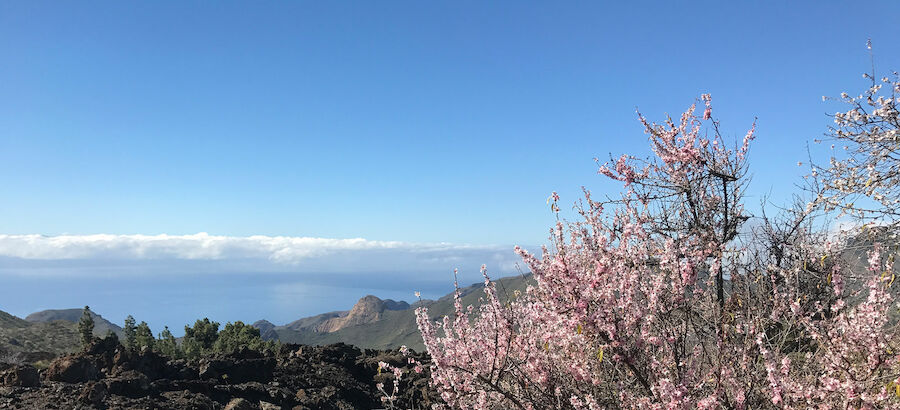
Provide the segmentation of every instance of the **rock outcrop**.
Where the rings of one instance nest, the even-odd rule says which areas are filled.
[[[384,310],[403,310],[409,308],[409,304],[405,302],[397,302],[389,299],[384,300],[372,295],[367,295],[359,300],[348,313],[346,316],[338,317],[327,320],[316,327],[316,331],[321,332],[334,332],[347,327],[375,322],[381,320]]]
[[[96,361],[90,357],[79,355],[67,355],[52,362],[45,375],[47,380],[51,381],[71,383],[83,383],[93,381],[99,379],[100,373]]]

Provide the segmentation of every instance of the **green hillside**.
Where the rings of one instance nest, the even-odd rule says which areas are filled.
[[[403,345],[419,351],[424,350],[424,345],[416,323],[415,308],[421,304],[417,303],[411,309],[386,311],[380,321],[348,327],[329,333],[293,330],[285,326],[274,328],[280,340],[284,342],[320,345],[342,342],[363,348],[382,349],[393,349]],[[502,299],[516,290],[524,291],[528,284],[532,283],[531,276],[515,276],[497,280],[497,289]],[[435,301],[425,301],[421,303],[428,308],[429,316],[434,319],[453,314],[453,292]],[[479,299],[483,297],[484,284],[476,284],[461,289],[461,299],[463,306],[480,304]]]
[[[0,329],[5,329],[20,328],[29,327],[30,323],[22,319],[5,312],[0,311]]]
[[[63,321],[73,323],[77,323],[81,318],[83,313],[83,309],[79,308],[73,309],[51,309],[33,313],[28,315],[24,320],[34,323],[47,323],[55,321]],[[122,328],[103,318],[101,315],[91,312],[92,319],[94,320],[94,335],[101,337],[105,336],[109,330],[115,333],[120,337],[123,337]]]
[[[36,352],[63,353],[76,350],[80,345],[80,338],[77,331],[77,324],[63,321],[57,321],[46,323],[32,323],[4,312],[0,311],[0,351],[13,352]]]
[[[81,346],[80,336],[77,330],[77,323],[81,316],[83,309],[66,309],[62,310],[48,310],[34,313],[23,319],[0,310],[0,351],[11,352],[44,352],[56,354],[71,352],[76,350]],[[93,334],[101,338],[110,330],[121,335],[121,328],[97,315],[93,314],[95,325]]]

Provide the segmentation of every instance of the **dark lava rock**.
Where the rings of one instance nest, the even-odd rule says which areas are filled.
[[[220,410],[230,405],[234,408],[265,409],[375,409],[384,407],[374,383],[383,382],[390,387],[392,380],[387,372],[377,373],[377,363],[384,360],[404,370],[399,399],[393,404],[398,408],[424,408],[440,401],[429,383],[430,375],[426,372],[430,361],[427,356],[413,353],[412,357],[424,364],[425,373],[413,373],[409,358],[394,351],[363,350],[344,344],[321,346],[282,345],[277,352],[265,354],[246,349],[193,361],[172,360],[148,350],[137,352],[128,350],[112,340],[99,339],[78,353],[57,358],[44,373],[44,383],[38,387],[0,386],[0,408],[41,409],[177,409]],[[16,368],[19,376],[7,376],[14,367],[10,365],[0,370],[4,378],[12,377],[16,380],[24,380],[36,374],[33,367]]]
[[[78,397],[78,400],[82,403],[97,406],[101,405],[101,404],[107,395],[107,391],[106,384],[99,382],[91,382],[85,385]]]
[[[27,365],[15,365],[0,373],[0,385],[7,386],[30,387],[40,387],[40,379],[38,371],[33,366]]]
[[[250,382],[260,382],[265,383],[272,380],[276,364],[275,357],[264,357],[261,353],[248,349],[242,350],[228,355],[205,359],[201,360],[199,370],[199,379],[214,379],[229,384],[234,384]]]
[[[221,405],[212,400],[208,397],[204,395],[190,392],[185,390],[174,392],[165,392],[161,393],[161,397],[166,401],[160,404],[161,409],[162,408],[201,410],[213,410],[221,408]]]
[[[38,351],[33,352],[29,352],[24,354],[24,361],[28,363],[32,363],[40,361],[49,361],[55,359],[58,355],[50,352]]]
[[[114,377],[105,379],[104,381],[107,387],[107,391],[111,394],[128,397],[135,398],[147,396],[150,392],[151,383],[148,377],[142,373],[132,370],[127,370]]]
[[[276,403],[280,405],[290,405],[294,403],[294,394],[292,390],[282,387],[269,385],[256,382],[247,383],[232,385],[220,385],[215,388],[216,392],[212,393],[211,396],[216,397],[241,397],[255,403],[262,402]]]
[[[152,380],[177,377],[181,369],[171,367],[167,358],[162,356],[155,352],[149,350],[145,350],[138,352],[129,351],[123,348],[119,350],[116,354],[113,368],[111,373],[116,374],[129,371],[135,371],[143,374],[148,378]]]
[[[259,408],[255,405],[249,401],[243,398],[234,398],[226,405],[225,410],[258,410]]]
[[[45,373],[47,380],[71,383],[83,383],[96,380],[99,378],[100,373],[94,360],[89,357],[78,355],[67,355],[53,361]]]
[[[94,339],[83,351],[84,354],[93,356],[106,355],[117,352],[116,351],[120,346],[118,339],[114,334],[101,339]]]
[[[167,363],[168,367],[168,371],[165,378],[176,380],[184,380],[199,379],[199,374],[198,369],[189,366],[185,360],[172,360]]]

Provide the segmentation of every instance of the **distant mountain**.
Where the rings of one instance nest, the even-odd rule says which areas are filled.
[[[416,323],[415,308],[422,306],[428,307],[430,318],[437,319],[445,315],[453,314],[453,292],[435,301],[429,300],[418,301],[412,305],[391,300],[383,300],[371,295],[361,298],[350,311],[332,312],[298,320],[283,326],[275,326],[271,329],[282,342],[321,345],[342,342],[363,348],[384,349],[393,349],[403,345],[421,351],[425,349]],[[524,291],[528,284],[534,283],[529,275],[503,278],[496,281],[498,292],[502,299],[516,290]],[[479,283],[460,289],[462,305],[479,305],[483,295],[484,283]],[[262,333],[264,326],[257,326]]]
[[[352,326],[365,324],[380,321],[385,311],[398,310],[404,310],[409,308],[409,304],[405,302],[396,302],[392,300],[384,300],[372,295],[367,295],[359,300],[345,316],[335,317],[324,321],[316,327],[316,331],[330,333]]]
[[[276,326],[265,320],[258,321],[252,325],[260,330],[262,336],[270,330],[278,331],[278,330],[301,333],[311,332],[315,333],[336,331],[346,327],[372,322],[380,320],[385,311],[389,311],[409,309],[410,305],[404,301],[396,301],[389,299],[384,300],[372,295],[367,295],[359,300],[350,311],[335,311],[299,319],[283,326]]]
[[[900,267],[900,261],[894,261],[893,258],[888,258],[888,255],[900,249],[900,240],[896,231],[887,227],[877,226],[862,230],[858,233],[850,234],[844,241],[841,257],[847,264],[849,269],[856,274],[865,274],[869,268],[868,255],[876,243],[880,245],[882,250],[883,262],[893,262],[893,266],[885,266],[896,273]]]
[[[73,323],[78,323],[82,317],[83,309],[78,308],[74,309],[55,309],[45,310],[33,313],[26,316],[25,320],[34,323],[49,323],[55,321],[63,321]],[[99,315],[93,312],[90,313],[94,322],[94,335],[101,337],[105,336],[109,330],[115,333],[120,337],[123,337],[123,329]]]
[[[81,346],[80,336],[77,329],[77,322],[81,319],[82,309],[64,309],[62,310],[46,310],[28,315],[24,320],[0,310],[0,352],[22,352],[34,354],[43,352],[49,355],[73,352]],[[92,312],[95,325],[93,332],[95,336],[102,337],[110,330],[122,337],[122,328]]]
[[[331,319],[343,317],[350,313],[347,311],[335,311],[299,319],[282,327],[284,328],[299,332],[310,331],[317,331],[317,328],[323,323]]]
[[[26,353],[34,353],[43,352],[55,354],[73,351],[81,344],[76,324],[64,321],[56,321],[45,323],[33,323],[4,312],[0,311],[0,354],[21,352]]]
[[[260,330],[260,335],[263,340],[277,340],[279,335],[274,331],[275,325],[270,322],[266,320],[260,320],[253,323],[252,326]]]

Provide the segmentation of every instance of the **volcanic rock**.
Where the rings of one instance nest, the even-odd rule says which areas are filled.
[[[199,373],[199,379],[215,379],[224,383],[233,384],[251,382],[260,382],[265,383],[272,380],[276,362],[274,358],[264,356],[258,352],[248,349],[243,349],[229,355],[205,359],[200,362]]]
[[[46,380],[72,383],[83,383],[96,380],[99,378],[100,373],[95,361],[89,357],[76,354],[64,356],[53,361],[46,372]]]
[[[107,395],[107,391],[106,384],[101,382],[90,382],[84,386],[79,395],[78,400],[82,403],[99,407]]]
[[[33,366],[27,365],[15,365],[1,372],[0,373],[0,385],[7,386],[30,387],[40,387],[40,379],[38,371]]]
[[[377,362],[382,359],[405,369],[399,400],[395,404],[401,408],[429,406],[438,400],[434,390],[428,387],[429,375],[412,372],[406,357],[396,352],[365,350],[343,344],[316,346],[283,345],[275,352],[262,353],[245,349],[192,361],[172,360],[150,351],[135,352],[110,342],[97,341],[81,352],[57,358],[45,372],[45,381],[37,387],[0,386],[0,408],[43,409],[53,408],[146,409],[220,409],[224,408],[275,409],[369,409],[382,407],[381,396],[374,385],[388,374],[377,375]],[[37,371],[31,366],[8,367],[0,372],[6,381],[9,374],[21,374],[15,380],[35,379]],[[427,366],[429,358],[420,354],[414,358]]]
[[[132,370],[127,370],[114,377],[105,379],[107,390],[110,394],[134,398],[142,397],[150,394],[150,380],[145,374]]]
[[[254,405],[249,401],[245,399],[241,398],[235,398],[226,405],[225,410],[258,410],[258,407]]]

